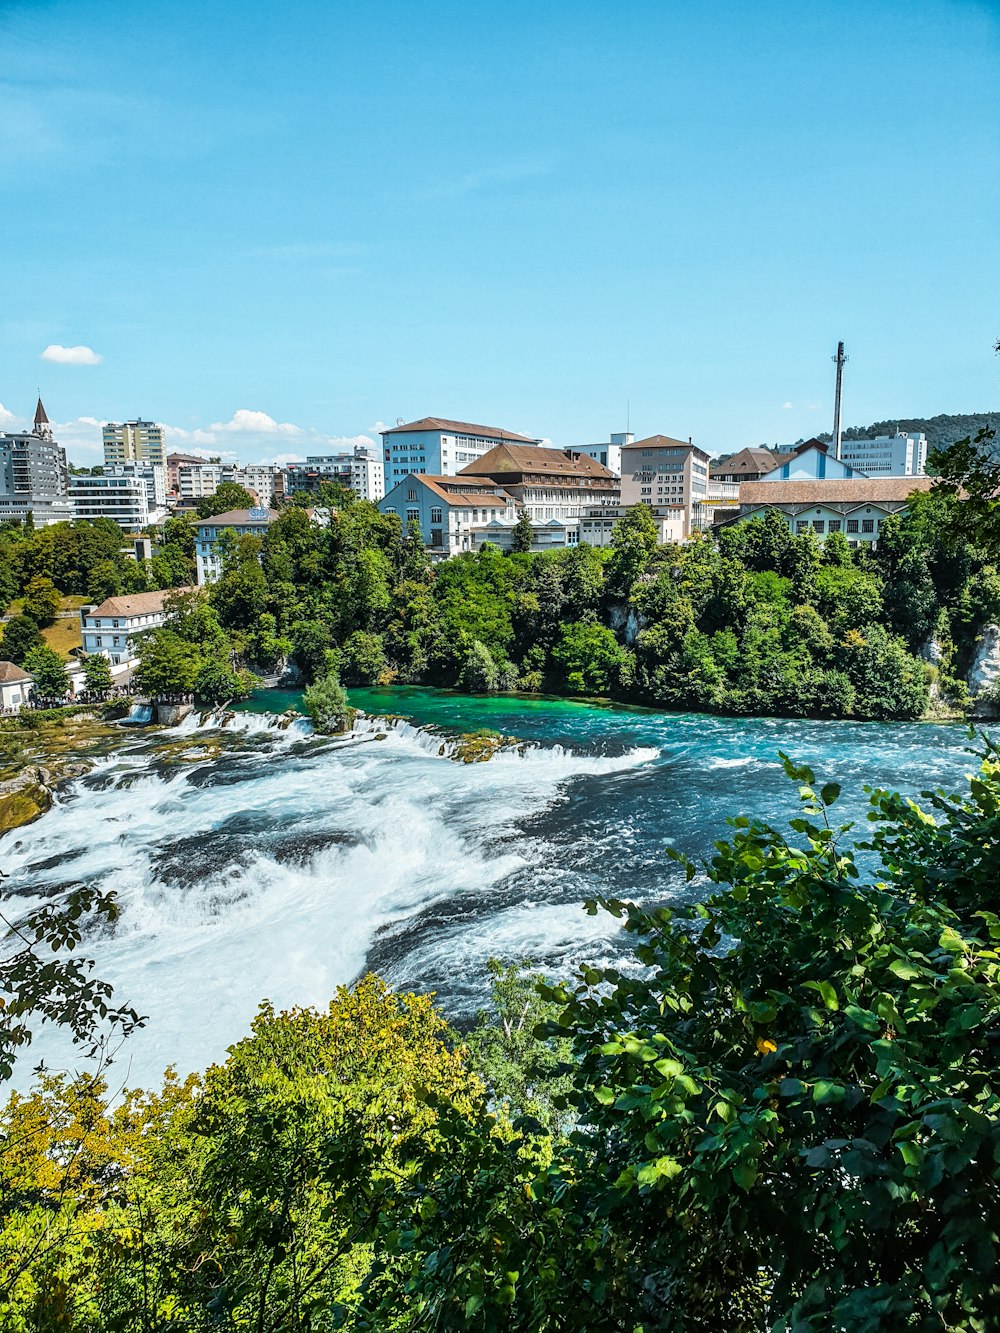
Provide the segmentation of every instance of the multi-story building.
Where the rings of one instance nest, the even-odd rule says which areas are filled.
[[[155,423],[139,419],[120,423],[106,423],[102,429],[105,465],[111,465],[135,461],[156,463],[164,467],[166,462],[163,427]]]
[[[884,519],[905,509],[913,492],[930,490],[934,481],[929,477],[899,478],[870,478],[855,476],[797,480],[761,480],[741,485],[738,521],[745,521],[771,511],[779,513],[790,530],[797,534],[812,532],[822,541],[831,533],[842,533],[852,547],[877,542]]]
[[[628,512],[628,506],[620,506],[589,510],[580,520],[579,541],[594,546],[603,547],[610,546],[615,523]],[[657,528],[657,542],[662,545],[684,541],[690,534],[685,528],[684,513],[673,507],[650,506],[652,516]]]
[[[574,452],[583,453],[605,466],[617,476],[621,477],[621,449],[634,443],[634,433],[625,432],[623,433],[612,433],[608,442],[584,445],[577,447]]]
[[[710,521],[708,508],[710,455],[690,440],[684,441],[657,434],[634,442],[622,449],[621,503],[626,506],[644,502],[652,508],[673,510],[678,521],[672,526],[678,535],[671,540],[687,540],[694,532],[704,529]]]
[[[387,492],[410,474],[453,476],[500,444],[538,446],[540,440],[497,428],[429,417],[406,424],[401,422],[381,433],[383,444],[384,484]]]
[[[136,635],[164,624],[171,614],[166,607],[167,600],[180,590],[170,589],[108,598],[99,605],[81,608],[81,633],[83,650],[86,655],[101,654],[107,657],[113,665],[129,665],[139,657]]]
[[[73,519],[73,507],[67,495],[68,476],[65,452],[54,440],[50,423],[39,397],[32,431],[0,433],[0,521],[23,521],[30,512],[36,527]]]
[[[282,469],[274,465],[266,464],[248,464],[237,467],[233,477],[235,482],[251,492],[260,506],[271,507],[276,499],[276,487],[281,477]],[[282,488],[281,495],[285,494]]]
[[[119,475],[110,472],[100,476],[74,475],[70,480],[69,495],[72,502],[74,517],[81,520],[111,518],[127,532],[136,532],[147,526],[151,520],[148,499],[147,485],[142,476],[133,474]]]
[[[275,510],[262,507],[253,509],[234,510],[199,520],[196,526],[195,550],[196,554],[197,580],[199,585],[215,581],[222,571],[222,552],[219,544],[223,534],[228,532],[236,536],[247,534],[263,537],[270,525],[278,516]]]
[[[163,465],[153,463],[133,461],[129,463],[115,464],[105,469],[105,475],[131,477],[142,481],[146,489],[149,521],[156,522],[162,517],[166,508],[166,482],[165,469]]]
[[[745,481],[756,481],[775,467],[777,460],[775,455],[765,447],[748,447],[740,450],[722,462],[712,462],[710,469],[710,480],[725,483],[739,483]]]
[[[180,466],[187,464],[199,464],[205,461],[202,457],[193,455],[176,452],[166,455],[166,481],[168,493],[174,495],[178,493],[178,470]]]
[[[354,447],[352,451],[329,455],[309,455],[304,463],[288,464],[284,470],[287,494],[316,491],[321,483],[327,482],[339,485],[350,490],[359,498],[377,502],[385,495],[385,468],[377,446],[361,444]]]
[[[585,454],[576,451],[515,444],[502,444],[495,447],[474,463],[468,464],[458,475],[463,479],[476,476],[487,478],[512,496],[526,511],[533,524],[550,523],[553,519],[565,526],[567,544],[575,544],[581,516],[594,507],[617,506],[621,499],[621,481],[609,468]]]
[[[202,460],[192,463],[182,463],[177,466],[177,496],[182,503],[213,496],[222,482],[235,480],[237,469],[236,463],[212,463]]]
[[[432,556],[445,557],[477,549],[477,538],[493,521],[504,520],[512,529],[517,517],[517,506],[513,496],[500,486],[480,477],[451,477],[414,474],[406,477],[378,502],[380,513],[397,515],[404,526],[412,521],[417,522],[426,545]]]
[[[871,477],[883,477],[922,476],[926,474],[926,462],[928,447],[926,436],[922,433],[908,433],[898,430],[892,435],[884,435],[869,439],[842,439],[841,459],[865,475]]]

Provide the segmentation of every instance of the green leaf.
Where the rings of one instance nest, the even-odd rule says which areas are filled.
[[[804,987],[815,991],[820,995],[826,1008],[832,1010],[839,1010],[839,1002],[835,988],[828,980],[811,981],[803,982]]]
[[[840,783],[830,782],[821,787],[820,798],[824,806],[828,807],[835,803],[839,796],[841,791]]]

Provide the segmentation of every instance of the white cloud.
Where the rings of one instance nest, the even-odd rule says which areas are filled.
[[[782,405],[782,410],[792,410],[794,405],[789,401],[785,401]]]
[[[282,467],[290,463],[300,463],[305,461],[305,457],[297,453],[289,452],[287,453],[279,453],[269,457],[260,460],[261,463]]]
[[[231,420],[225,423],[213,423],[211,430],[231,432],[266,434],[297,435],[302,433],[301,428],[291,423],[280,423],[263,411],[241,408],[236,410]]]
[[[80,345],[69,347],[58,344],[49,344],[41,354],[41,359],[62,364],[87,365],[96,365],[102,361],[103,357],[85,345]]]
[[[0,402],[0,423],[12,423],[15,419],[14,414],[4,407],[5,406]]]

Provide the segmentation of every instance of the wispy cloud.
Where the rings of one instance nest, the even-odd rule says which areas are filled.
[[[0,423],[5,424],[12,423],[15,419],[14,414],[4,407],[4,405],[0,402]]]
[[[86,345],[66,346],[55,344],[50,344],[41,353],[41,359],[51,362],[62,364],[83,365],[97,365],[103,360],[102,356]]]
[[[782,410],[793,410],[794,404],[790,401],[785,401],[782,405]]]

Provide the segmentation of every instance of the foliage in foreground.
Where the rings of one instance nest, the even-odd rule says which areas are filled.
[[[6,1109],[0,1158],[0,1312],[5,1329],[404,1330],[635,1333],[993,1329],[1000,1292],[1000,1092],[997,1079],[1000,1038],[1000,752],[989,746],[964,796],[926,793],[924,805],[873,790],[865,838],[834,820],[839,789],[786,760],[803,804],[788,833],[740,816],[703,871],[711,890],[703,904],[675,911],[606,902],[636,939],[636,968],[582,968],[576,980],[529,1000],[520,978],[496,967],[497,1011],[472,1041],[487,1090],[427,998],[393,995],[373,977],[338,995],[327,1013],[261,1011],[252,1034],[204,1076],[106,1111],[99,1086],[53,1079]],[[532,1043],[516,1025],[527,1004],[543,1021]],[[539,1092],[569,1119],[564,1133],[548,1114]]]

